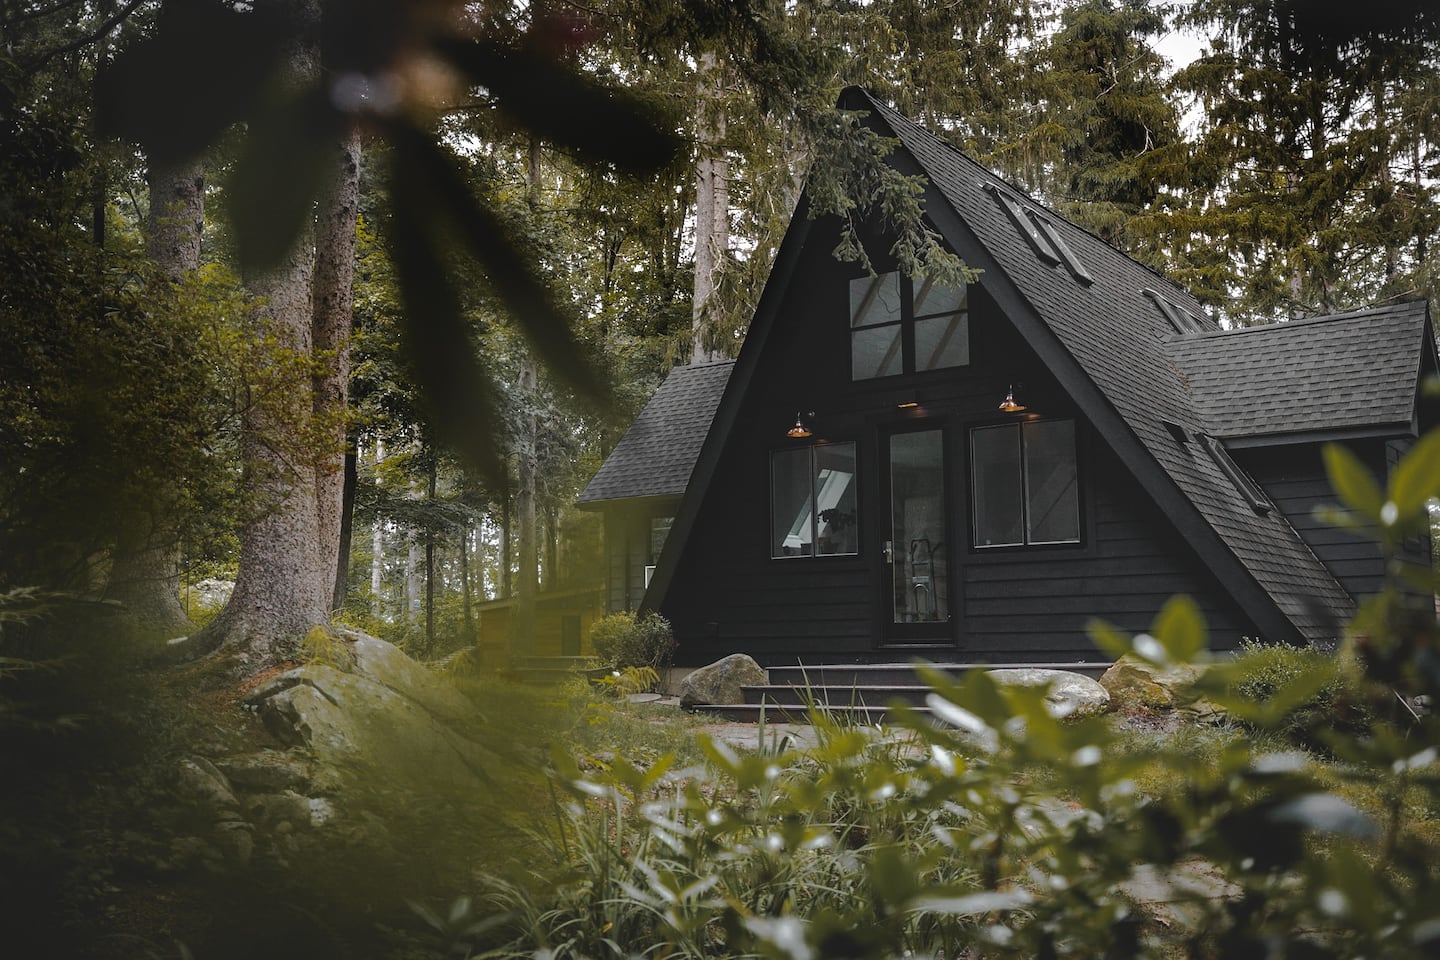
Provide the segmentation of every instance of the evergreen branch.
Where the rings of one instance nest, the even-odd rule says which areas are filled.
[[[41,18],[60,11],[80,5],[84,0],[60,0],[48,7],[38,8],[6,14],[6,25],[14,24],[33,19]]]
[[[55,58],[83,48],[97,42],[107,36],[129,18],[145,0],[131,0],[122,9],[109,19],[105,21],[90,34],[82,36],[49,51],[25,63],[25,70],[38,70]]]

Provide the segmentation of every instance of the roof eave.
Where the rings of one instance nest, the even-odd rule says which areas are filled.
[[[701,505],[706,498],[727,439],[737,419],[740,404],[747,392],[791,277],[798,263],[812,224],[807,191],[801,194],[783,238],[745,338],[703,443],[652,577],[639,606],[641,615],[659,611],[663,605],[695,524]]]
[[[1346,427],[1336,427],[1311,430],[1278,432],[1274,433],[1228,436],[1222,433],[1216,434],[1227,448],[1237,450],[1303,444],[1323,443],[1378,438],[1391,438],[1415,435],[1415,420],[1411,417],[1406,419]]]

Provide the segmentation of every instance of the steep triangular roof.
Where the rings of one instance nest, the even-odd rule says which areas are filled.
[[[579,497],[578,504],[585,507],[612,500],[683,495],[704,440],[735,362],[727,360],[674,368],[637,417]]]
[[[1033,350],[1186,541],[1268,637],[1277,640],[1328,640],[1353,611],[1354,602],[1279,511],[1260,509],[1235,482],[1236,469],[1216,444],[1197,442],[1205,435],[1225,436],[1211,421],[1224,414],[1223,405],[1198,398],[1186,369],[1210,371],[1203,343],[1230,344],[1193,295],[1034,201],[938,137],[856,87],[841,94],[842,107],[871,113],[874,125],[901,143],[890,159],[901,171],[926,177],[926,214],[963,260],[984,272],[983,282]],[[775,322],[779,306],[810,229],[806,198],[802,196],[714,421],[697,458],[693,478],[644,601],[644,608],[656,609],[662,601]],[[1405,353],[1415,362],[1414,344]]]
[[[1002,306],[1119,456],[1190,543],[1268,635],[1279,640],[1289,634],[1308,640],[1331,639],[1353,608],[1353,601],[1278,510],[1258,514],[1225,471],[1199,444],[1179,440],[1167,423],[1198,433],[1205,429],[1180,369],[1170,355],[1157,317],[1161,312],[1149,290],[1203,318],[1203,307],[1181,288],[1051,211],[1045,218],[1092,274],[1094,282],[1082,284],[1062,265],[1050,265],[1036,255],[990,190],[1005,192],[1031,206],[1034,202],[944,141],[863,92],[851,88],[850,101],[870,109],[886,123],[943,201],[926,208],[946,236],[965,232],[978,251],[961,255],[991,262],[997,272],[990,289],[1003,289]],[[947,225],[949,211],[959,220]]]

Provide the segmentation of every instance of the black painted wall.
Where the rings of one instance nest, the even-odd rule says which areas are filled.
[[[1235,451],[1235,459],[1255,478],[1313,551],[1357,601],[1378,592],[1384,586],[1385,562],[1376,539],[1366,538],[1328,524],[1317,513],[1318,508],[1338,503],[1325,474],[1320,443],[1253,448]],[[1401,455],[1411,444],[1411,439],[1372,439],[1346,441],[1346,445],[1371,471],[1382,486]],[[1428,535],[1405,544],[1400,559],[1422,566],[1430,566],[1430,547]]]
[[[970,289],[970,366],[853,384],[849,378],[848,279],[858,272],[830,257],[834,235],[817,224],[790,284],[777,323],[661,611],[676,626],[680,664],[701,663],[739,651],[766,663],[904,659],[914,655],[995,662],[1100,659],[1084,628],[1096,616],[1132,631],[1144,630],[1168,597],[1181,591],[1196,597],[1211,624],[1215,649],[1231,648],[1253,629],[1108,449],[1077,419],[1082,531],[1081,544],[974,550],[970,545],[967,448],[969,427],[1012,419],[996,409],[1009,384],[1017,383],[1031,416],[1076,418],[1075,409],[986,293],[984,276]],[[946,431],[949,509],[950,622],[936,647],[889,645],[888,617],[876,600],[887,590],[880,553],[880,456],[889,431],[932,427]],[[814,440],[856,441],[859,461],[861,556],[770,559],[769,453],[798,444],[784,435],[798,411],[813,412]],[[901,411],[896,404],[913,398],[920,407]]]

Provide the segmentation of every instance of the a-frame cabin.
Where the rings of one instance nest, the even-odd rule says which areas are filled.
[[[1415,302],[1256,328],[1223,331],[1189,293],[1046,208],[857,87],[841,99],[899,145],[889,159],[902,172],[926,177],[925,212],[934,229],[980,278],[958,290],[907,276],[879,257],[872,276],[833,257],[840,226],[797,209],[737,361],[675,371],[584,492],[580,505],[606,512],[611,609],[658,610],[675,627],[680,664],[698,664],[741,651],[768,665],[899,660],[918,655],[937,660],[1063,662],[1098,658],[1085,627],[1093,618],[1141,631],[1171,594],[1189,593],[1207,616],[1214,650],[1233,648],[1244,638],[1323,643],[1334,639],[1360,596],[1378,587],[1384,572],[1378,548],[1317,521],[1313,508],[1329,498],[1319,451],[1325,441],[1343,441],[1381,476],[1434,416],[1419,384],[1438,367],[1426,303]]]

